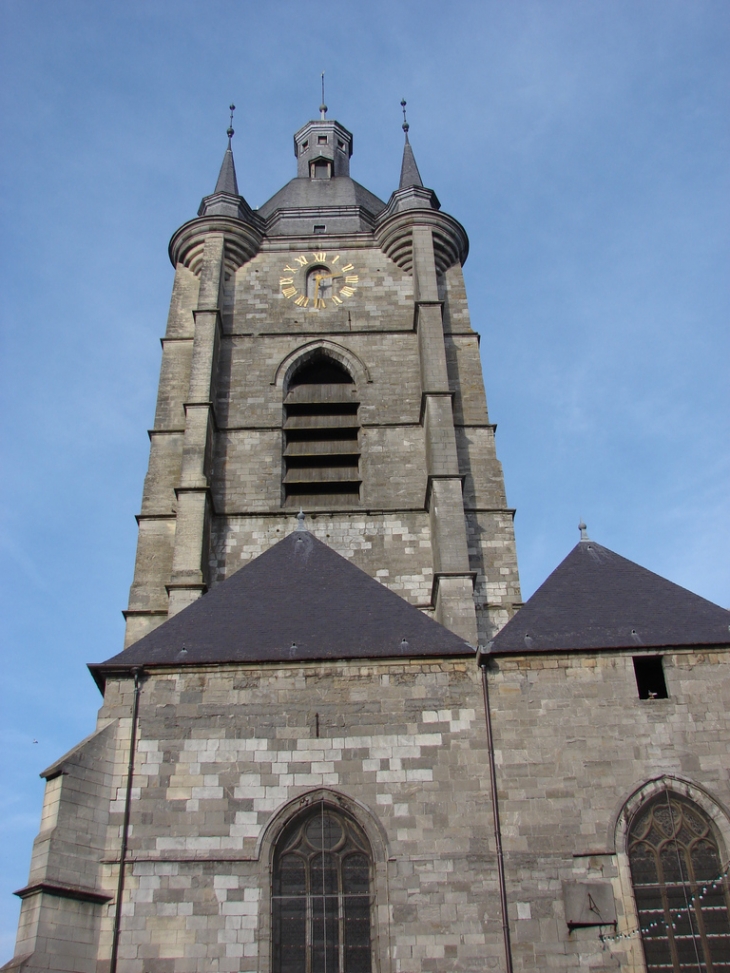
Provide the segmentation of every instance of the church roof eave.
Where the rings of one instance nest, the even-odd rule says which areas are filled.
[[[107,674],[130,671],[134,667],[171,667],[249,663],[277,663],[359,659],[472,656],[476,649],[305,531],[295,531],[118,655],[89,667],[98,685],[103,683]]]

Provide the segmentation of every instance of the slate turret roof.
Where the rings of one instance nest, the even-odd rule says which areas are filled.
[[[675,646],[730,645],[730,612],[628,560],[590,540],[582,539],[489,645],[488,654],[498,655],[536,652],[625,648],[634,650]]]
[[[102,684],[106,673],[141,666],[179,666],[200,664],[253,663],[311,660],[473,655],[475,649],[304,530],[297,530],[121,653],[90,668],[97,682]]]
[[[231,139],[229,136],[228,146],[225,152],[214,193],[226,193],[232,195],[239,195],[235,166],[232,149]]]
[[[406,131],[401,171],[399,189],[403,189],[413,186],[422,187],[423,185],[413,151]]]

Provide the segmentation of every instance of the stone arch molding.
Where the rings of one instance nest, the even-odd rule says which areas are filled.
[[[389,853],[387,835],[380,821],[365,804],[340,792],[327,788],[318,788],[299,795],[282,806],[272,817],[259,836],[256,851],[256,858],[268,865],[271,861],[279,837],[290,821],[308,808],[321,803],[350,816],[364,830],[369,842],[375,864],[387,862]]]
[[[326,339],[318,339],[300,346],[286,356],[278,365],[270,384],[285,391],[296,368],[310,360],[319,353],[323,353],[343,366],[352,376],[357,384],[373,383],[369,369],[362,359],[350,350],[339,344]]]
[[[671,775],[662,775],[638,785],[617,810],[609,827],[608,840],[608,847],[614,852],[626,853],[626,844],[629,827],[632,819],[642,805],[658,794],[667,790],[691,801],[699,807],[712,821],[722,842],[720,850],[725,861],[730,850],[730,810],[704,787],[694,782]]]

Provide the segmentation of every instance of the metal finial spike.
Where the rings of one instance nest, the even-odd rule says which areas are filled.
[[[230,104],[229,108],[230,112],[230,119],[229,126],[227,130],[227,135],[230,141],[234,134],[233,123],[233,117],[236,105]]]
[[[323,70],[321,73],[321,95],[320,116],[323,121],[326,117],[326,114],[328,109],[325,100],[325,73]]]
[[[590,539],[587,533],[587,527],[582,518],[578,526],[580,533],[580,541],[586,541]]]
[[[407,121],[406,112],[406,105],[407,103],[405,99],[402,99],[400,104],[401,104],[403,115],[403,121],[402,128],[407,138],[408,137],[409,125]]]
[[[305,531],[304,523],[305,519],[305,515],[301,507],[297,517],[297,531]]]

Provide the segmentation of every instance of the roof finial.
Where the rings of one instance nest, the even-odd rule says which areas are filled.
[[[406,111],[406,107],[407,103],[405,99],[402,99],[400,103],[402,108],[403,116],[403,121],[402,128],[405,134],[406,141],[408,141],[409,122],[407,122]]]
[[[230,113],[230,117],[229,126],[227,130],[227,135],[229,140],[229,144],[234,134],[233,123],[233,116],[235,109],[235,105],[231,103],[229,107]]]
[[[304,523],[305,519],[305,515],[302,508],[300,506],[300,510],[297,516],[297,531],[305,531]]]
[[[578,526],[580,533],[580,541],[586,541],[590,540],[587,533],[587,527],[582,518],[581,518],[580,522]]]
[[[320,116],[322,120],[326,120],[326,114],[328,109],[325,100],[325,73],[323,70],[321,73],[321,95]]]

